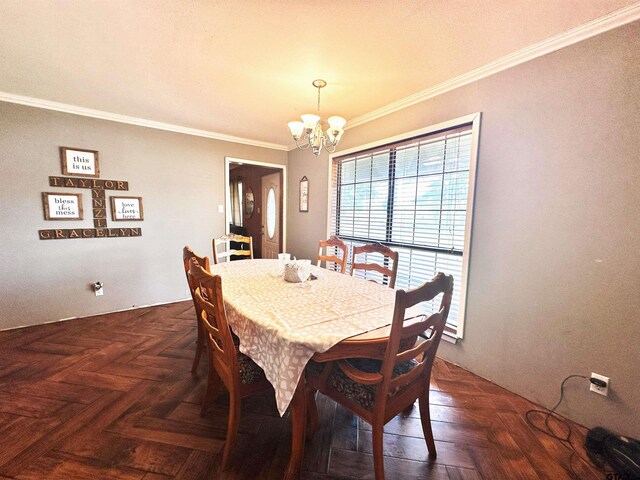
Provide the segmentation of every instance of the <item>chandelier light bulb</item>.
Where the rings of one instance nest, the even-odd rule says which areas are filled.
[[[301,137],[303,133],[304,129],[305,126],[303,122],[297,121],[293,121],[288,123],[288,125],[290,129],[292,135],[295,140],[299,140]]]
[[[342,117],[338,116],[332,116],[327,119],[329,125],[332,130],[342,130],[346,124],[346,120]]]
[[[312,114],[304,114],[302,115],[301,116],[303,123],[304,121],[304,126],[307,131],[309,131],[313,130],[318,122],[319,122],[320,118],[318,115]]]
[[[328,139],[331,144],[336,145],[340,140],[344,132],[345,131],[341,128],[333,129],[332,128],[328,128],[326,132],[326,135]]]

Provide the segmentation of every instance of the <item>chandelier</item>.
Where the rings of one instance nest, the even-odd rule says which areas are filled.
[[[313,153],[318,156],[323,147],[328,153],[333,153],[343,134],[346,120],[339,116],[333,116],[328,118],[327,122],[329,126],[326,131],[323,131],[321,120],[319,115],[312,114],[301,114],[302,121],[295,121],[287,123],[298,148],[303,150],[311,147]],[[318,114],[320,113],[320,90],[327,85],[326,81],[319,79],[312,82],[312,85],[318,90],[317,109]]]

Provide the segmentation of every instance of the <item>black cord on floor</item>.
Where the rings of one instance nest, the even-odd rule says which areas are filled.
[[[575,374],[567,376],[562,382],[560,389],[560,398],[551,410],[540,410],[534,409],[528,410],[525,414],[525,418],[528,425],[532,428],[560,441],[564,446],[572,451],[569,461],[569,465],[571,472],[576,479],[580,478],[573,468],[572,461],[574,456],[577,456],[589,465],[590,462],[584,459],[577,451],[571,441],[571,436],[573,432],[570,424],[557,414],[555,412],[562,402],[564,398],[564,388],[567,381],[573,378],[578,378],[589,379],[589,377],[582,375]],[[562,436],[554,433],[549,423],[551,417],[566,429],[566,435]],[[544,428],[537,426],[530,416],[534,414],[540,414],[545,415],[544,424]]]

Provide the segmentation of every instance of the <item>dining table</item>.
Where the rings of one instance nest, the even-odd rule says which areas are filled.
[[[309,360],[326,361],[356,355],[359,345],[379,339],[384,350],[384,341],[388,335],[395,302],[395,291],[384,285],[316,266],[311,266],[311,279],[298,283],[285,282],[282,262],[276,259],[249,259],[218,264],[211,267],[211,273],[221,277],[225,307],[229,324],[240,341],[239,349],[261,367],[274,389],[277,408],[281,416],[289,407],[292,425],[292,451],[283,479],[290,480],[298,479],[304,450],[306,420],[306,403],[303,371]]]

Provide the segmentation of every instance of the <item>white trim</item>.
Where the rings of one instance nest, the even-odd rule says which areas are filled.
[[[225,157],[225,185],[224,189],[225,195],[225,233],[229,234],[229,223],[227,220],[227,214],[226,209],[227,203],[226,199],[229,194],[229,163],[241,163],[272,168],[281,169],[283,173],[282,200],[281,211],[282,209],[282,251],[286,253],[287,239],[287,230],[286,226],[287,216],[287,166],[285,165],[231,157]]]
[[[331,233],[331,225],[332,167],[334,158],[355,153],[369,149],[442,130],[454,128],[471,123],[472,127],[472,137],[469,174],[469,185],[464,240],[465,250],[463,255],[462,274],[459,287],[453,286],[461,289],[459,308],[459,315],[456,333],[457,339],[443,334],[445,340],[455,343],[463,338],[464,326],[466,314],[466,300],[468,279],[469,259],[471,250],[473,211],[479,142],[481,111],[455,119],[390,137],[363,145],[336,152],[329,157],[328,191],[327,238]]]
[[[481,113],[479,112],[473,115],[470,157],[468,197],[467,202],[464,241],[465,250],[463,256],[460,286],[461,294],[459,298],[459,316],[456,330],[456,334],[459,339],[463,338],[464,329],[466,314],[466,304],[469,266],[472,247],[472,230],[476,182],[477,162],[479,146],[480,127]]]
[[[70,317],[48,321],[46,322],[30,325],[24,325],[6,328],[7,329],[0,329],[0,331],[6,331],[23,328],[26,328],[72,320],[79,319],[88,318],[96,316],[111,314],[139,309],[159,306],[193,300],[189,297],[182,299],[174,300],[145,305],[135,306],[122,309],[115,310],[97,313],[94,314],[76,317]]]
[[[574,44],[613,29],[640,19],[640,2],[637,2],[557,35],[519,50],[458,76],[367,113],[349,120],[345,130],[355,127],[382,117],[479,80],[526,62]]]
[[[324,237],[328,239],[335,232],[331,232],[331,224],[332,210],[331,212],[332,196],[333,192],[332,188],[333,178],[332,180],[333,166],[333,157],[337,156],[337,152],[329,155],[328,167],[328,171],[327,200],[327,221],[326,225],[327,231],[327,235]]]
[[[259,147],[286,151],[288,146],[229,135],[210,131],[197,129],[114,113],[97,110],[30,97],[13,94],[6,92],[0,92],[0,101],[67,113],[94,118],[139,126],[178,133],[236,143]]]
[[[367,144],[335,152],[329,156],[331,161],[336,157],[347,155],[361,151],[404,140],[408,138],[429,134],[440,130],[444,130],[457,127],[457,126],[475,122],[474,121],[479,114],[477,113],[467,115],[448,121],[442,122],[438,124],[415,130],[372,142]]]

